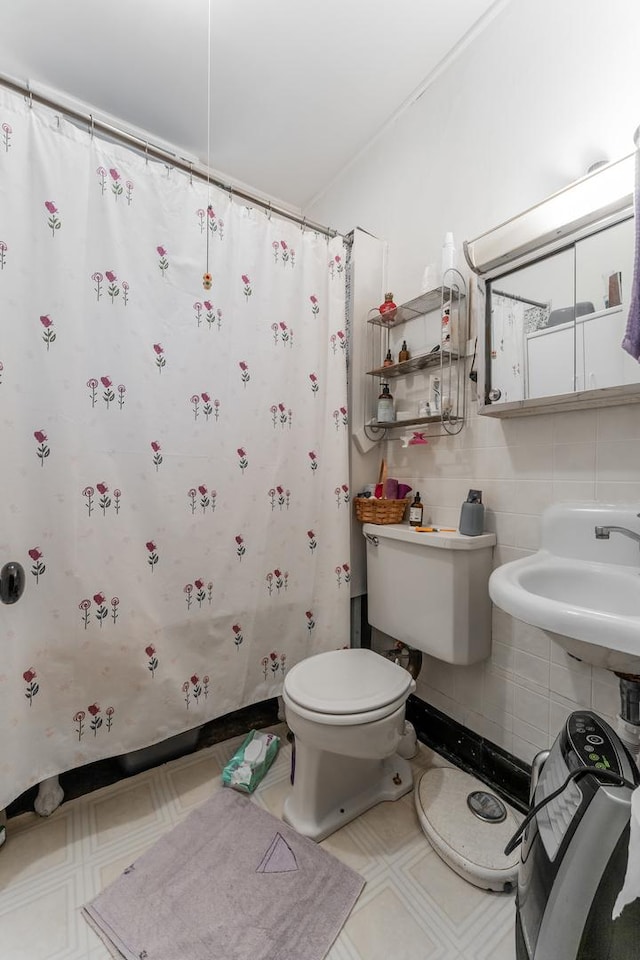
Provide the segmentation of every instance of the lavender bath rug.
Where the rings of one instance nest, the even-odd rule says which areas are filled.
[[[364,885],[364,879],[330,854],[234,790],[221,789],[131,865],[81,912],[115,958],[130,960],[322,960],[341,929]]]

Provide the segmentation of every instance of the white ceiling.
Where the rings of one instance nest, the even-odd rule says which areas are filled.
[[[504,6],[500,0],[390,0],[211,0],[211,93],[210,166],[226,175],[299,209],[320,193],[452,52],[493,16],[489,9]],[[207,161],[208,0],[3,0],[0,39],[0,73],[41,90],[45,87],[92,106],[95,116],[111,116],[149,134],[151,142],[178,145],[185,156]]]

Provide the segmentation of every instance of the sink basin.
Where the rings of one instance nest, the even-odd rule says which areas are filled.
[[[637,506],[595,504],[557,504],[542,515],[542,549],[535,554],[499,567],[492,573],[489,583],[490,596],[495,604],[516,618],[554,634],[557,641],[572,655],[593,665],[624,673],[640,674],[640,550],[637,543],[613,531],[608,540],[596,540],[595,526],[623,526],[640,534]]]
[[[522,568],[516,578],[522,588],[539,597],[562,604],[570,616],[574,608],[615,617],[640,617],[640,572],[621,566],[564,561],[549,554],[545,558],[539,553],[536,563]]]

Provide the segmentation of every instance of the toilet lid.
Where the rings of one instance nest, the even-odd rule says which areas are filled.
[[[367,712],[394,702],[410,691],[413,683],[411,675],[403,668],[371,650],[360,648],[352,648],[318,654],[298,663],[287,673],[284,684],[287,695],[296,703],[315,712],[329,714],[357,714]]]

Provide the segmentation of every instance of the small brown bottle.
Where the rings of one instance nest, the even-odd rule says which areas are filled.
[[[383,364],[384,367],[391,366],[393,365],[393,361],[390,348],[389,350],[388,348]]]
[[[399,351],[398,360],[400,362],[404,362],[410,358],[409,352],[407,348],[406,340],[403,340],[401,350]]]
[[[422,525],[423,513],[423,505],[420,499],[420,493],[416,492],[414,499],[409,508],[409,525],[416,527]]]

